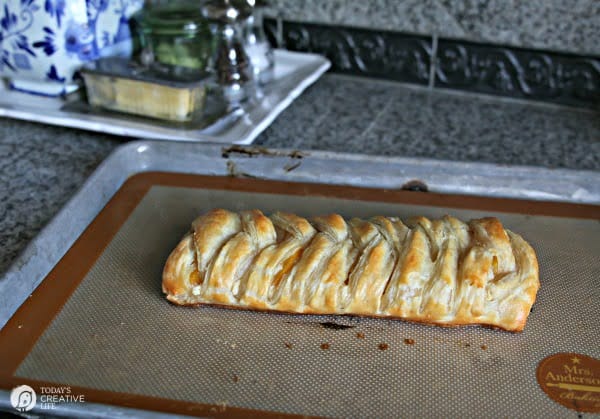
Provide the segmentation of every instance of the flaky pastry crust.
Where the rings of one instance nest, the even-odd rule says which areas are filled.
[[[215,304],[247,309],[319,314],[344,314],[396,318],[445,326],[477,324],[515,331],[523,329],[539,288],[538,265],[535,251],[521,236],[505,229],[497,218],[474,219],[466,223],[449,216],[436,220],[416,216],[405,223],[394,217],[377,216],[368,220],[352,219],[347,222],[339,215],[335,214],[306,219],[293,214],[278,212],[268,217],[258,210],[236,213],[216,208],[194,220],[191,231],[186,234],[169,256],[163,271],[162,288],[169,301],[181,305]]]

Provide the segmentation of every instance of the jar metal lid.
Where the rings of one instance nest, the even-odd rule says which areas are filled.
[[[201,32],[205,32],[209,31],[207,19],[203,16],[200,5],[185,4],[187,5],[176,4],[178,5],[169,5],[148,7],[135,14],[133,18],[139,25],[142,31],[146,33],[150,33],[162,35],[184,35],[193,36]]]

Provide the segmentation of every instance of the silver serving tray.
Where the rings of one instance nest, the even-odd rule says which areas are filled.
[[[4,326],[17,309],[57,263],[125,181],[131,176],[141,172],[156,171],[214,175],[226,175],[301,182],[397,189],[413,184],[426,185],[431,192],[583,203],[600,204],[600,172],[576,171],[527,167],[509,167],[490,164],[453,162],[423,159],[378,157],[314,151],[272,150],[248,147],[145,141],[138,141],[123,145],[101,164],[78,192],[28,246],[0,281],[0,327]],[[83,414],[97,417],[138,416],[158,417],[163,415],[117,407],[87,403],[83,406],[63,404],[57,406],[56,414],[77,415]],[[11,410],[8,392],[0,390],[0,408]]]
[[[142,138],[187,141],[199,141],[244,144],[250,144],[285,109],[309,86],[328,70],[331,64],[327,58],[316,54],[294,52],[278,49],[274,53],[275,64],[274,79],[263,88],[263,97],[219,119],[206,127],[193,129],[123,114],[91,110],[83,98],[81,92],[69,95],[66,99],[33,95],[12,90],[0,83],[0,117],[4,117],[105,133],[122,136]]]

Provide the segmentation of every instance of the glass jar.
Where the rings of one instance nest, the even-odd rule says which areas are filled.
[[[201,11],[201,5],[197,4],[183,3],[167,4],[147,7],[134,16],[135,25],[140,37],[140,42],[142,50],[140,55],[143,63],[158,66],[172,66],[189,68],[204,71],[210,71],[212,67],[211,60],[215,50],[215,41],[208,24]]]

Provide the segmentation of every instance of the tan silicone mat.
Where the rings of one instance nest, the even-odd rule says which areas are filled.
[[[58,314],[17,369],[16,377],[107,391],[218,405],[296,414],[357,417],[490,416],[515,417],[561,417],[578,414],[550,400],[536,384],[536,367],[543,358],[556,352],[577,352],[599,358],[600,290],[600,223],[596,220],[498,213],[437,207],[349,200],[327,197],[284,195],[154,185],[134,210]],[[308,316],[250,312],[209,307],[185,308],[170,305],[160,292],[161,271],[166,257],[197,215],[215,206],[235,210],[259,208],[266,213],[281,209],[306,216],[336,212],[346,216],[367,217],[378,214],[405,217],[416,215],[435,217],[448,213],[463,219],[492,215],[498,216],[506,227],[524,236],[537,251],[542,286],[524,332],[516,334],[477,327],[447,329],[392,320],[334,316]]]

